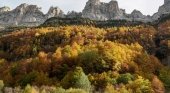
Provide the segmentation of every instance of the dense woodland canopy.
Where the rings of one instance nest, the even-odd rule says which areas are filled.
[[[112,26],[118,22],[110,21],[110,26],[100,22],[96,23],[90,20],[83,21],[78,18],[79,21],[74,20],[70,21],[61,21],[64,20],[72,20],[68,19],[57,20],[57,24],[54,26],[55,20],[49,19],[50,24],[46,23],[39,27],[33,28],[29,28],[15,29],[15,31],[1,35],[0,40],[0,90],[5,91],[5,87],[12,87],[23,93],[93,93],[97,92],[108,93],[159,93],[169,89],[170,87],[170,68],[166,66],[163,60],[167,58],[169,51],[169,45],[170,28],[169,30],[170,21],[166,21],[159,24],[157,29],[153,26],[144,24],[125,25],[121,20],[119,27],[118,25]]]

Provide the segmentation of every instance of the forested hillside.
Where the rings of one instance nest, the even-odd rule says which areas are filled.
[[[100,21],[95,21],[87,19],[77,18],[69,19],[53,18],[46,21],[45,23],[38,27],[29,28],[25,27],[15,28],[8,28],[9,32],[1,32],[0,43],[0,90],[4,93],[79,93],[94,93],[98,92],[105,93],[164,93],[170,89],[170,68],[168,68],[170,52],[170,28],[169,30],[170,22],[166,17],[166,21],[159,21],[155,24],[150,25],[138,22],[118,21]]]

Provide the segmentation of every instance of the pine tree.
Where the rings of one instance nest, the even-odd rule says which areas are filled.
[[[64,86],[62,87],[67,89],[73,87],[71,88],[76,88],[83,89],[87,91],[89,91],[91,87],[91,86],[90,82],[88,78],[84,73],[81,67],[77,67],[72,71],[68,72],[61,82],[61,85]]]

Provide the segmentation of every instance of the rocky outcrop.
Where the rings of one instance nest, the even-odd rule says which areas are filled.
[[[83,17],[88,18],[95,20],[102,20],[117,19],[122,19],[124,18],[123,11],[119,8],[118,3],[117,1],[113,0],[112,0],[108,3],[99,2],[101,1],[99,0],[89,0],[86,4],[86,5],[83,11],[82,12]]]
[[[139,18],[143,19],[147,16],[144,16],[141,12],[137,10],[133,10],[132,14],[131,12],[131,17],[133,17],[135,19]]]
[[[152,21],[152,18],[150,16],[146,16],[141,13],[140,11],[136,10],[135,10],[130,14],[126,14],[125,9],[123,9],[119,8],[118,3],[116,0],[112,0],[108,3],[104,3],[99,1],[100,0],[89,0],[86,4],[86,5],[83,11],[82,10],[82,15],[83,17],[88,18],[95,20],[108,20],[112,19],[116,20],[120,20],[122,19],[130,21],[135,21],[150,22]]]
[[[47,19],[53,17],[64,17],[64,12],[58,7],[51,7],[46,15],[46,17]]]
[[[129,16],[130,19],[134,21],[138,21],[147,22],[151,22],[152,20],[151,16],[148,16],[144,15],[139,11],[135,9]]]
[[[10,11],[10,8],[6,6],[0,8],[0,13],[2,13]]]
[[[161,15],[166,14],[170,14],[170,0],[164,0],[164,4],[161,6],[159,8],[158,12],[153,15],[152,18],[153,20],[157,20]]]
[[[25,9],[23,8],[24,9],[18,8],[23,12],[20,12],[21,16],[20,14],[21,18],[21,19],[18,24],[20,25],[24,24],[22,25],[27,25],[28,24],[29,25],[34,24],[38,24],[36,25],[43,23],[45,21],[44,16],[44,15],[41,11],[39,7],[35,5],[26,5]]]
[[[17,7],[13,10],[5,13],[0,14],[0,24],[5,25],[15,26],[20,25],[27,25],[25,26],[33,25],[37,25],[43,22],[44,22],[45,18],[44,20],[44,15],[40,10],[40,8],[35,5],[33,5],[21,4],[21,5]]]
[[[68,12],[66,16],[68,18],[73,18],[82,17],[82,13],[80,12],[70,11],[72,12]]]
[[[48,12],[47,14],[43,14],[43,13],[39,7],[35,5],[22,4],[11,11],[9,7],[4,7],[0,8],[0,25],[1,27],[8,26],[36,26],[41,24],[46,20],[49,18],[54,17],[64,17],[71,18],[80,17],[89,18],[93,20],[120,20],[122,19],[130,21],[135,21],[150,22],[156,20],[163,14],[165,14],[170,13],[170,0],[164,0],[165,4],[161,6],[160,7],[157,13],[155,13],[152,17],[143,15],[140,11],[136,10],[135,10],[130,14],[126,14],[125,10],[120,8],[119,9],[118,3],[116,0],[112,0],[108,3],[100,2],[100,0],[88,0],[83,11],[78,13],[79,12],[72,11],[65,15],[63,11],[60,8],[56,7],[51,7]]]
[[[64,15],[63,11],[57,7],[51,7],[47,14],[43,14],[43,13],[39,7],[35,5],[22,4],[20,5],[14,9],[10,11],[9,10],[9,9],[5,7],[1,8],[0,9],[3,13],[0,12],[0,25],[3,26],[36,26],[41,24],[47,19],[51,17],[63,17]]]

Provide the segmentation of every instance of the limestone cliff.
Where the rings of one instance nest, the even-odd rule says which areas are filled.
[[[86,4],[86,5],[82,12],[83,17],[88,18],[95,20],[102,20],[117,19],[122,19],[123,17],[123,10],[122,12],[118,5],[118,2],[114,0],[112,0],[108,3],[104,3],[99,1],[100,0],[89,0]]]
[[[166,14],[170,14],[170,0],[164,0],[164,4],[163,5],[159,7],[158,12],[156,13],[152,16],[153,20],[157,20],[161,15]]]
[[[47,19],[51,17],[63,17],[64,15],[63,11],[57,7],[51,7],[48,12],[47,14],[43,14],[43,11],[42,13],[41,8],[36,5],[29,5],[24,3],[24,4],[19,5],[19,6],[14,9],[10,11],[10,9],[6,7],[4,7],[0,8],[0,25],[3,26],[37,26],[41,24]]]

